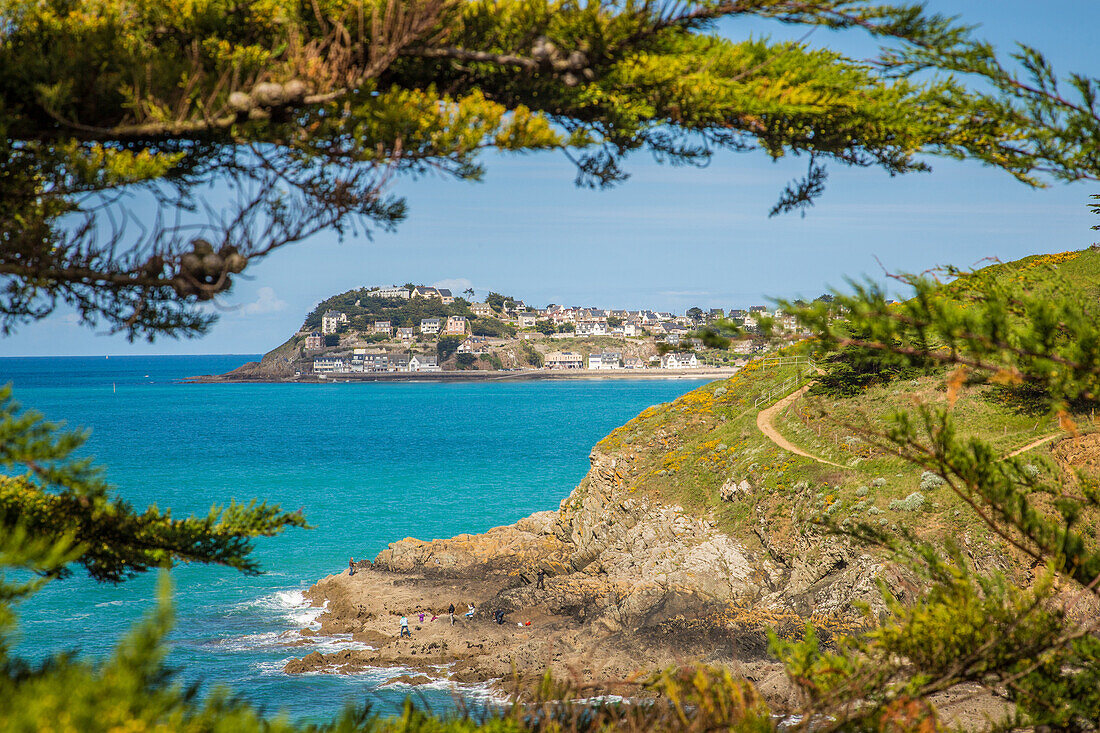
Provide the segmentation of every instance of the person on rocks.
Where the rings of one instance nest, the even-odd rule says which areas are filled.
[[[468,610],[465,614],[466,619],[472,619],[475,613],[475,607],[471,602],[468,606]]]
[[[452,601],[449,607],[450,622],[451,626],[455,625],[456,620],[455,617],[455,606]]]
[[[403,615],[400,620],[400,629],[399,638],[406,637],[411,638],[411,632],[409,628],[407,617]]]
[[[547,574],[544,568],[539,567],[537,574],[537,578],[536,589],[545,589],[545,578]]]
[[[352,556],[349,560],[349,576],[353,576],[355,573],[355,562]]]
[[[503,625],[504,621],[505,611],[502,609],[497,609],[494,613],[495,622],[499,625]]]

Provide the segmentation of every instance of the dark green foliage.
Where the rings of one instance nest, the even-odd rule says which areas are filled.
[[[438,357],[440,363],[447,360],[457,349],[463,343],[464,337],[453,335],[444,335],[439,337],[436,348]]]
[[[348,291],[328,298],[316,306],[306,318],[304,326],[306,330],[320,329],[321,319],[326,311],[333,310],[347,314],[353,330],[365,332],[371,329],[375,321],[388,320],[393,327],[409,327],[418,328],[421,320],[427,318],[440,318],[445,320],[450,315],[472,316],[466,303],[457,301],[445,306],[441,300],[433,298],[416,298],[410,299],[369,297],[365,289]]]
[[[545,335],[550,335],[555,333],[555,328],[553,323],[549,320],[538,320],[535,326],[536,331]]]
[[[541,353],[536,350],[530,343],[523,342],[522,347],[524,356],[528,365],[538,368],[541,368],[544,363],[544,359]]]
[[[470,320],[470,325],[471,333],[476,336],[497,337],[513,337],[516,333],[516,328],[494,317],[477,317]]]
[[[463,354],[458,354],[455,360],[457,369],[462,370],[474,369],[478,360],[476,356],[472,354],[465,353]]]
[[[335,347],[339,345],[340,339],[339,334],[326,334],[323,338],[324,342],[324,346],[329,347]]]
[[[511,309],[515,299],[513,296],[505,295],[491,291],[485,297],[485,302],[493,308],[497,313],[504,313],[506,308]]]
[[[853,346],[848,346],[830,354],[817,362],[824,372],[815,378],[815,383],[810,394],[834,397],[846,397],[855,396],[871,386],[886,384],[894,380],[914,378],[927,372],[930,367],[927,363],[915,364],[911,358],[903,358],[882,350]]]

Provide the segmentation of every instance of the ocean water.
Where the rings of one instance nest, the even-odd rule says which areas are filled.
[[[265,572],[250,577],[225,568],[187,565],[171,571],[177,620],[168,661],[183,681],[226,686],[270,712],[310,721],[328,720],[348,702],[370,702],[378,711],[392,711],[413,690],[383,683],[401,672],[386,668],[362,675],[285,675],[281,670],[287,659],[357,645],[346,638],[290,647],[320,613],[304,603],[301,593],[318,579],[346,568],[349,557],[372,558],[390,542],[409,536],[431,539],[508,524],[537,510],[554,509],[586,473],[588,451],[600,438],[650,405],[671,400],[703,383],[697,380],[583,381],[494,384],[466,383],[277,385],[181,384],[181,377],[227,371],[256,356],[0,358],[0,384],[12,382],[17,400],[50,418],[92,430],[84,452],[97,458],[120,495],[140,509],[154,503],[179,515],[207,512],[213,503],[256,498],[303,511],[313,528],[257,541],[255,553]],[[131,624],[155,605],[157,573],[150,573],[116,586],[93,583],[79,571],[20,606],[19,653],[33,659],[63,649],[96,659],[108,654]],[[476,701],[484,690],[440,685],[412,693],[438,710],[452,705],[457,694]]]

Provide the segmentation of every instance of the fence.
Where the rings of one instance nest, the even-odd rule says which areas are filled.
[[[754,409],[758,409],[763,404],[770,403],[780,396],[786,393],[807,379],[813,372],[817,371],[817,365],[811,358],[804,356],[789,356],[787,357],[769,357],[761,360],[761,368],[789,366],[805,366],[809,368],[805,371],[801,370],[796,374],[790,377],[781,384],[773,387],[760,395],[754,402]]]
[[[810,357],[804,356],[790,356],[778,357],[775,356],[771,357],[767,357],[761,360],[761,366],[762,368],[798,365],[806,365],[812,370],[817,370],[816,364]]]

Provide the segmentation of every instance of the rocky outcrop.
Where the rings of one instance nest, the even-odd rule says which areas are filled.
[[[347,634],[372,648],[314,655],[288,663],[287,672],[322,670],[352,672],[366,667],[397,666],[426,672],[448,664],[451,678],[474,681],[552,670],[592,680],[625,677],[637,669],[650,669],[693,658],[729,664],[765,664],[751,674],[765,675],[766,629],[797,634],[811,617],[827,639],[830,628],[849,631],[857,614],[852,602],[878,603],[875,578],[892,570],[837,538],[803,535],[781,539],[772,536],[763,515],[740,538],[721,531],[713,521],[632,491],[630,454],[615,456],[595,450],[587,476],[556,511],[539,512],[510,526],[429,542],[408,538],[388,545],[368,568],[325,578],[307,593],[314,603],[328,605],[321,619],[321,634]],[[413,640],[396,639],[398,617],[419,610],[437,619],[416,627]],[[452,626],[447,610],[454,602],[460,621]],[[476,608],[472,622],[462,618],[469,604]],[[498,610],[505,614],[505,625],[490,620]],[[538,582],[540,568],[546,574],[542,588]]]
[[[494,528],[481,535],[458,535],[448,539],[425,542],[411,537],[392,543],[378,555],[374,562],[376,568],[392,572],[417,573],[426,575],[459,578],[475,578],[490,574],[515,574],[535,571],[537,566],[559,567],[568,555],[568,547],[553,532],[557,516],[556,512],[546,511],[534,514],[510,526]]]

